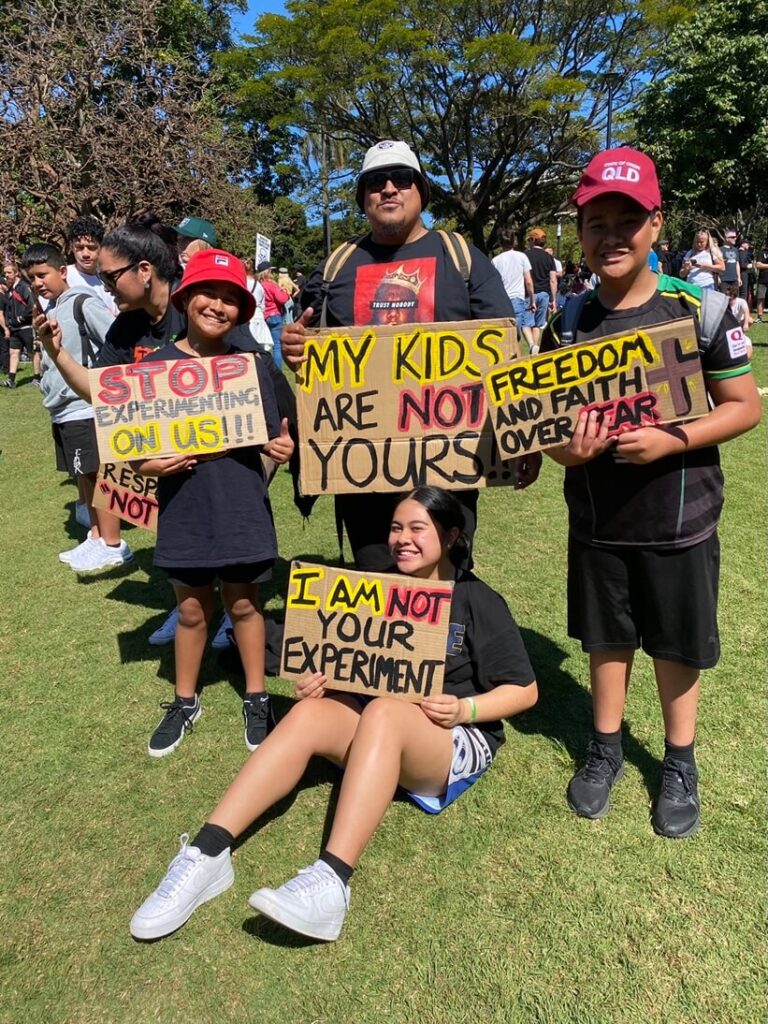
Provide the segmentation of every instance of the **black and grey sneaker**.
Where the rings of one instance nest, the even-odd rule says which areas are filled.
[[[569,806],[577,815],[591,819],[603,818],[610,810],[610,792],[613,785],[623,777],[624,769],[623,757],[620,752],[617,758],[615,749],[592,738],[589,745],[586,764],[572,777],[567,790],[567,798]]]
[[[160,706],[165,710],[165,714],[151,736],[148,746],[148,754],[153,757],[163,757],[173,752],[182,741],[187,731],[191,731],[194,723],[202,713],[199,698],[196,694],[194,704],[185,704],[182,699],[177,697],[171,702],[162,702]]]
[[[662,767],[662,780],[660,793],[653,810],[652,825],[656,834],[669,838],[685,838],[693,835],[698,831],[700,823],[700,803],[698,791],[698,772],[695,765],[672,757],[665,757]]]
[[[244,734],[246,747],[253,752],[266,738],[273,728],[275,723],[270,703],[269,694],[247,694],[243,702]]]

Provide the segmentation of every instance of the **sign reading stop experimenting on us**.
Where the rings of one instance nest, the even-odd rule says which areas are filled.
[[[252,355],[229,354],[207,358],[192,358],[174,361],[145,361],[133,364],[91,369],[89,375],[100,459],[103,463],[177,455],[203,455],[220,453],[231,448],[265,444],[268,439],[256,367]]]

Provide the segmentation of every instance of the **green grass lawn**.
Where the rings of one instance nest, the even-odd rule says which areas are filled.
[[[487,778],[435,820],[401,801],[394,804],[355,874],[351,911],[339,942],[320,946],[283,932],[252,913],[245,902],[253,888],[281,883],[318,855],[334,793],[335,773],[321,765],[235,852],[236,883],[226,895],[200,909],[180,932],[158,943],[136,944],[127,932],[130,915],[161,877],[183,831],[195,832],[244,759],[238,686],[209,656],[203,667],[205,715],[177,753],[157,762],[146,755],[146,741],[172,691],[172,652],[145,643],[170,606],[171,588],[152,567],[151,534],[125,531],[136,556],[132,570],[80,581],[56,556],[76,541],[71,510],[75,489],[54,472],[49,423],[26,371],[17,392],[0,392],[2,570],[0,586],[0,749],[3,753],[0,859],[0,1021],[16,1024],[154,1021],[299,1024],[515,1024],[522,1021],[549,1024],[751,1024],[763,1018],[765,837],[766,425],[722,448],[728,494],[722,526],[721,664],[705,676],[698,742],[704,828],[696,838],[672,843],[653,836],[648,807],[657,785],[663,734],[650,662],[638,657],[626,718],[627,775],[615,792],[611,816],[594,823],[578,819],[565,807],[564,788],[584,749],[590,721],[587,662],[565,630],[565,516],[559,468],[547,461],[537,486],[521,493],[502,489],[482,495],[476,553],[478,573],[505,595],[525,634],[539,680],[540,705],[507,726],[507,741]],[[283,558],[335,559],[336,541],[330,500],[322,501],[306,526],[292,506],[288,476],[281,473],[272,492]],[[754,330],[757,382],[768,385],[768,327]],[[287,564],[280,564],[269,605],[280,609]],[[290,685],[270,680],[279,713],[288,707]]]

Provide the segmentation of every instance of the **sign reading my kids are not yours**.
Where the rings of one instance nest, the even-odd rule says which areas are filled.
[[[302,492],[309,494],[403,491],[423,483],[456,489],[515,483],[513,467],[499,458],[482,381],[487,371],[519,354],[513,319],[493,319],[444,323],[309,330],[297,393]]]
[[[566,444],[573,435],[580,411],[596,410],[599,422],[608,421],[608,436],[615,436],[629,430],[698,418],[709,411],[693,319],[685,318],[588,343],[563,346],[553,351],[493,368],[484,379],[499,448],[504,458]]]
[[[327,676],[327,688],[371,696],[390,696],[417,703],[442,691],[446,657],[450,636],[450,612],[453,582],[429,581],[396,575],[363,573],[294,561],[291,567],[282,653],[281,676],[299,678],[308,673],[321,672]]]
[[[214,455],[235,447],[264,444],[268,439],[256,367],[252,356],[235,353],[207,358],[193,358],[174,361],[148,361],[88,370],[100,459],[104,463],[184,454],[201,456]]]

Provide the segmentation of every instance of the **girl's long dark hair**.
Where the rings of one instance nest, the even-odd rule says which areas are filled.
[[[132,221],[111,231],[104,238],[101,245],[125,259],[126,263],[145,261],[150,262],[160,280],[173,281],[181,275],[175,243],[175,231],[165,227],[152,214],[141,213]]]

